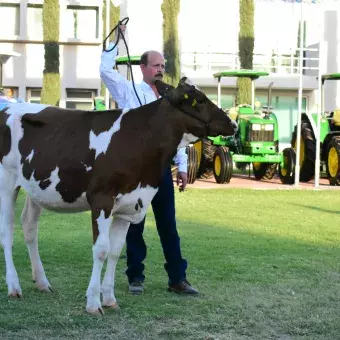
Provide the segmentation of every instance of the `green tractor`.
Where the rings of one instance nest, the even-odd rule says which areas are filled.
[[[200,162],[200,153],[197,152],[197,148],[193,145],[186,146],[186,152],[188,156],[188,164],[187,169],[188,179],[188,183],[191,184],[195,182],[199,164]],[[116,58],[116,69],[118,70],[118,65],[127,65],[130,63],[130,65],[140,65],[140,56],[130,56],[130,62],[127,56],[120,56]],[[105,110],[105,99],[102,97],[94,97],[94,110]],[[174,176],[177,171],[177,166],[174,164],[172,164],[172,172]],[[127,75],[128,80],[132,79],[130,69]]]
[[[324,87],[325,81],[336,80],[340,80],[340,73],[322,75],[321,80],[321,99],[320,136],[320,173],[324,173],[328,179],[330,185],[335,186],[340,185],[340,109],[338,108],[331,112],[324,112]],[[318,113],[302,113],[301,118],[300,158],[299,160],[300,168],[299,178],[301,182],[308,182],[315,178],[315,168],[317,125],[318,118]],[[292,147],[284,149],[284,160],[282,168],[279,169],[279,174],[282,182],[292,184],[294,183],[295,161],[296,163],[297,126],[295,126],[292,136],[291,143]]]
[[[268,76],[268,73],[251,70],[229,70],[212,75],[218,80],[218,105],[220,108],[221,88],[221,77],[246,77],[252,79],[252,105],[244,104],[225,110],[227,114],[238,123],[239,129],[236,135],[227,137],[222,136],[205,138],[197,149],[201,148],[202,152],[199,176],[212,171],[217,183],[229,183],[232,176],[234,163],[237,168],[245,168],[248,164],[252,164],[253,172],[256,180],[266,179],[271,180],[277,172],[277,166],[283,159],[279,151],[278,121],[270,106],[270,94],[268,97],[268,106],[263,106],[262,111],[255,109],[255,80],[262,76]]]

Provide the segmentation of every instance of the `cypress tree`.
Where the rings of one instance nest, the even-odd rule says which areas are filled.
[[[254,0],[239,0],[240,25],[239,34],[239,54],[240,64],[242,69],[252,69],[253,65],[254,37],[254,11],[255,9]],[[251,104],[251,78],[238,78],[237,85],[238,89],[237,102],[239,104]]]
[[[60,95],[60,77],[59,68],[60,64],[59,59],[59,12],[60,14],[59,0],[44,0],[43,5],[43,38],[45,54],[45,65],[43,73],[43,84],[41,96],[41,103],[53,105],[59,105]]]
[[[165,74],[164,81],[177,87],[178,82],[180,78],[180,64],[179,49],[178,26],[178,16],[180,9],[180,0],[163,0],[161,8],[163,15],[163,53],[166,60],[166,70]]]
[[[120,18],[120,7],[115,7],[110,0],[110,23],[111,29],[115,26],[116,26]],[[103,22],[103,31],[102,33],[103,41],[106,37],[106,0],[103,0],[102,20]],[[101,82],[101,96],[105,96],[105,90],[106,88],[103,82]],[[116,37],[113,36],[109,38],[112,40]]]

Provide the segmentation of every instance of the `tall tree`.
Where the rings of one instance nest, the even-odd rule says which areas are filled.
[[[254,36],[254,11],[255,9],[254,0],[239,0],[240,25],[239,34],[239,56],[240,64],[242,69],[252,69],[253,67]],[[238,91],[237,100],[237,104],[251,104],[251,78],[239,78],[237,82]]]
[[[179,49],[178,26],[178,16],[180,9],[180,0],[163,0],[161,8],[163,15],[163,50],[164,56],[166,60],[166,66],[165,81],[175,86],[177,85],[180,77],[180,62]]]
[[[110,1],[110,23],[111,29],[115,26],[116,26],[120,18],[120,7],[115,7],[112,3],[112,1]],[[103,41],[106,37],[106,0],[103,0],[102,20],[103,22],[103,31],[102,33]],[[101,82],[101,96],[105,96],[105,90],[106,88],[103,82]],[[115,38],[111,37],[111,40]]]
[[[45,65],[43,73],[43,84],[41,96],[41,102],[46,104],[59,105],[60,95],[60,77],[59,68],[60,64],[59,57],[59,12],[60,14],[59,0],[44,0],[43,5],[43,38],[45,54]]]

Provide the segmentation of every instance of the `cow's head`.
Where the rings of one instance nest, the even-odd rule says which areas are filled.
[[[227,136],[236,134],[237,128],[237,123],[229,118],[224,111],[216,106],[212,101],[208,99],[206,95],[200,91],[185,77],[180,80],[177,89],[160,81],[156,81],[156,86],[160,95],[165,96],[170,102],[170,103],[181,111],[185,117],[187,132],[199,138],[209,136],[214,137],[220,135]]]

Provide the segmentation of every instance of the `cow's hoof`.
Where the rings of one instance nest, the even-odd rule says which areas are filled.
[[[20,285],[14,284],[10,284],[12,285],[8,285],[8,297],[15,298],[22,298],[22,291]]]
[[[23,296],[22,297],[22,293],[21,291],[13,290],[10,292],[8,292],[8,297],[13,298],[22,298]]]
[[[53,289],[49,286],[41,285],[40,287],[38,284],[38,288],[41,292],[48,293],[54,293]]]
[[[103,316],[105,315],[104,310],[100,307],[87,307],[86,309],[87,313],[91,314],[92,315]]]
[[[110,302],[112,303],[108,303],[102,306],[106,308],[107,308],[111,310],[114,310],[119,311],[120,309],[120,308],[117,302]]]

